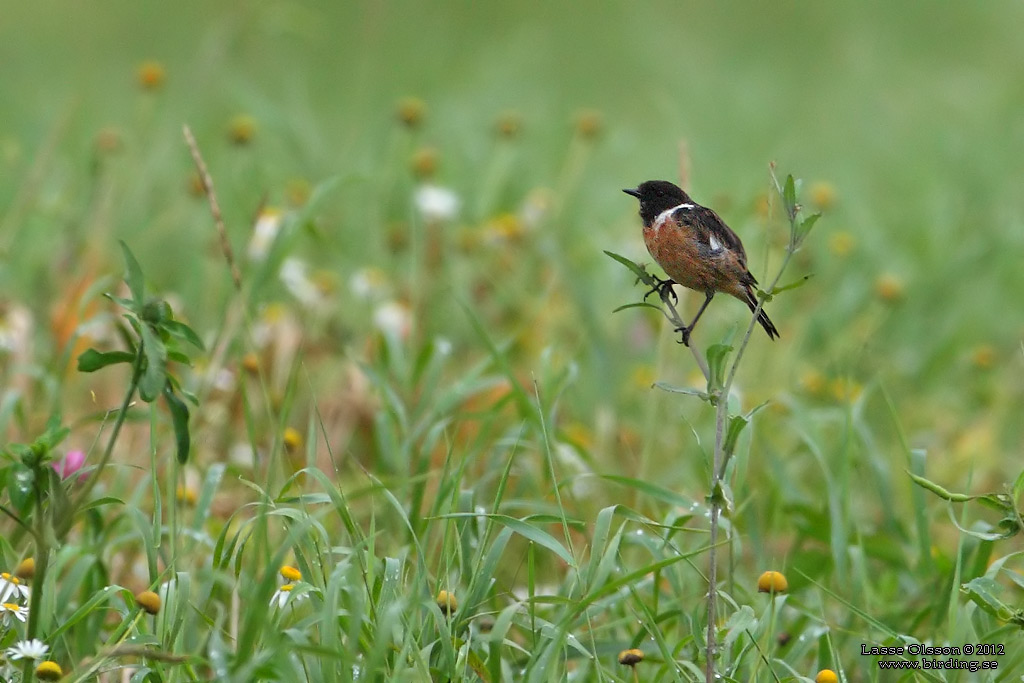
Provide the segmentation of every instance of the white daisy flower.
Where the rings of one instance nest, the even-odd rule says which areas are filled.
[[[271,607],[275,606],[279,609],[290,603],[295,603],[303,600],[308,597],[309,587],[303,584],[293,583],[288,583],[281,586],[273,595],[270,602]],[[294,590],[301,585],[306,587],[302,590],[298,591]]]
[[[22,584],[20,580],[7,572],[3,572],[0,576],[0,603],[9,601],[14,596],[20,595],[22,599],[27,599],[30,595],[30,590],[28,586]]]
[[[388,279],[384,272],[378,268],[372,267],[366,267],[357,271],[350,277],[349,286],[353,294],[360,299],[368,299],[375,298],[385,293],[388,287]]]
[[[48,646],[42,641],[38,639],[30,639],[32,640],[21,641],[6,650],[6,654],[9,659],[14,660],[29,659],[35,661],[41,660],[45,658],[48,652]]]
[[[439,222],[451,220],[456,216],[461,202],[458,197],[452,190],[432,185],[424,184],[417,189],[414,196],[414,203],[424,219],[430,222]]]
[[[402,339],[408,337],[412,327],[412,313],[408,306],[395,301],[390,301],[382,304],[374,310],[373,319],[374,325],[385,334],[390,337]]]
[[[303,304],[310,307],[318,305],[321,300],[321,292],[309,274],[309,265],[299,259],[292,257],[285,260],[280,269],[279,278],[291,294]]]
[[[282,215],[280,211],[272,208],[262,210],[258,217],[253,228],[253,233],[249,243],[247,251],[249,259],[253,261],[263,261],[267,255],[280,230]]]
[[[8,603],[0,603],[0,613],[11,614],[20,621],[24,622],[27,620],[28,610],[26,607],[17,604],[6,602]]]

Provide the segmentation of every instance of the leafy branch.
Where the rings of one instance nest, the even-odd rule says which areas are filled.
[[[693,354],[706,379],[706,391],[673,387],[658,383],[657,387],[671,392],[693,395],[716,408],[715,444],[709,484],[708,499],[710,510],[706,662],[706,681],[710,683],[716,679],[715,664],[717,649],[716,615],[717,611],[717,555],[719,520],[722,510],[728,510],[732,503],[727,470],[740,436],[753,417],[765,404],[759,405],[745,414],[730,414],[728,400],[734,380],[764,303],[780,293],[794,289],[806,283],[810,275],[784,285],[779,284],[794,255],[802,246],[821,214],[817,213],[805,216],[797,199],[799,183],[791,175],[780,185],[772,163],[770,173],[773,185],[782,203],[789,225],[789,238],[784,258],[767,288],[758,292],[758,301],[745,332],[736,348],[729,344],[713,344],[706,349],[704,358],[691,346]],[[661,306],[640,302],[619,307],[616,311],[639,307],[649,307],[658,310],[677,328],[685,326],[675,306],[674,295],[670,288],[662,286],[663,281],[647,272],[645,268],[620,255],[605,251],[609,256],[629,269],[644,284],[660,294]]]

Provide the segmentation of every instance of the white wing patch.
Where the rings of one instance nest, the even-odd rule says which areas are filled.
[[[714,234],[709,234],[709,245],[712,252],[716,252],[721,250],[722,246],[720,242],[715,238]]]
[[[662,224],[671,218],[677,211],[687,209],[692,209],[695,205],[691,203],[682,203],[678,205],[661,212],[655,220],[653,226],[656,230],[661,228]]]

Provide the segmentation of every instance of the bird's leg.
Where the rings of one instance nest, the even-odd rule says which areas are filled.
[[[714,295],[714,291],[707,291],[705,300],[699,309],[691,323],[688,326],[675,328],[675,331],[681,333],[681,339],[679,343],[689,346],[689,338],[691,333],[697,322],[711,301]]]
[[[678,283],[671,279],[662,279],[652,275],[651,277],[655,280],[657,284],[644,294],[644,300],[653,293],[657,292],[663,301],[670,295],[675,303],[678,303],[678,296],[672,288],[673,285]]]

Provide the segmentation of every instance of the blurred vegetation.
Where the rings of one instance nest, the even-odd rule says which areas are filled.
[[[193,410],[193,453],[182,491],[210,481],[206,507],[220,535],[254,491],[233,481],[213,498],[222,468],[263,488],[258,497],[294,503],[284,481],[303,465],[317,465],[349,498],[339,504],[376,544],[378,559],[424,552],[415,580],[459,575],[481,565],[451,559],[453,516],[474,511],[543,516],[545,530],[567,544],[604,509],[618,503],[670,525],[704,498],[711,408],[649,388],[654,381],[694,385],[700,375],[656,314],[610,311],[643,295],[603,249],[646,261],[634,201],[618,191],[650,178],[685,179],[696,201],[714,207],[743,239],[757,277],[778,265],[787,234],[768,183],[768,162],[804,179],[800,196],[824,217],[792,268],[810,282],[766,304],[783,337],[776,343],[755,337],[735,388],[744,411],[770,399],[736,454],[733,567],[750,593],[761,570],[787,567],[792,591],[813,591],[786,628],[819,643],[816,618],[843,627],[835,657],[860,666],[859,643],[887,638],[843,602],[914,638],[959,641],[1000,627],[955,612],[958,583],[1020,564],[1005,547],[958,534],[944,504],[914,487],[905,469],[961,492],[1003,491],[1020,470],[1024,270],[1015,261],[1024,244],[1020,153],[1024,140],[1023,6],[1010,3],[600,3],[309,3],[275,2],[84,5],[6,2],[0,24],[0,323],[3,333],[1,426],[10,441],[31,442],[58,410],[72,427],[69,447],[92,450],[101,412],[117,406],[126,376],[76,375],[72,359],[90,344],[116,349],[115,312],[98,294],[118,290],[123,239],[140,260],[148,282],[211,349],[185,383],[203,402]],[[190,125],[210,170],[245,286],[236,293],[182,133]],[[746,323],[743,305],[716,300],[693,339],[706,348]],[[424,184],[452,190],[460,204],[454,219],[425,220],[413,197]],[[119,469],[108,489],[151,512],[153,480]],[[148,421],[141,411],[114,460],[147,468]],[[280,211],[280,235],[264,259],[247,256],[254,223],[270,210]],[[530,577],[558,592],[565,558],[530,552]],[[522,587],[524,553],[508,551],[515,561],[494,568],[502,592]],[[304,305],[277,274],[289,258],[315,292]],[[671,587],[693,599],[679,608],[699,621],[700,576],[692,570]],[[961,526],[987,530],[998,517],[968,508]],[[792,656],[790,664],[830,663],[824,646]],[[160,453],[173,460],[171,425],[162,425]],[[641,607],[619,605],[616,619],[647,619]],[[64,646],[77,657],[93,655],[83,641]],[[702,548],[699,533],[681,544],[687,553]],[[18,561],[25,551],[7,544],[5,561]],[[631,630],[618,622],[605,648]],[[168,506],[181,493],[163,480]]]

